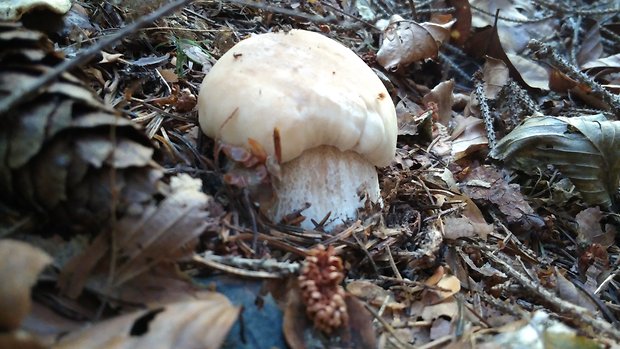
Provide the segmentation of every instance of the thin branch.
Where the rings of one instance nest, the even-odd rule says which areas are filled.
[[[74,59],[64,61],[36,79],[32,83],[23,85],[4,99],[0,101],[0,115],[5,114],[19,104],[31,99],[37,95],[39,91],[55,81],[64,72],[74,69],[87,63],[94,57],[104,48],[120,40],[128,35],[137,31],[141,28],[164,16],[169,14],[193,1],[191,0],[179,0],[168,4],[147,15],[139,18],[134,22],[121,29],[112,35],[101,38],[97,43],[84,50]]]
[[[503,272],[510,276],[516,281],[533,294],[545,299],[557,312],[568,314],[576,321],[580,323],[585,324],[584,328],[592,328],[595,333],[605,333],[615,340],[620,342],[620,331],[607,322],[596,318],[592,317],[587,309],[576,305],[559,298],[551,292],[543,287],[537,282],[532,280],[525,275],[515,269],[502,258],[497,255],[497,251],[488,246],[479,246],[481,253]]]
[[[608,105],[616,115],[620,114],[620,97],[617,96],[608,91],[593,79],[579,70],[576,66],[572,65],[568,62],[556,52],[552,48],[551,46],[535,39],[529,41],[528,47],[534,51],[535,58],[542,60],[544,59],[549,61],[552,65],[563,73],[576,80],[586,85],[592,90],[592,94],[599,98]]]

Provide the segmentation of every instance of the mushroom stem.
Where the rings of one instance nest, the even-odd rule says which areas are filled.
[[[312,205],[301,213],[307,218],[300,225],[305,229],[311,229],[316,228],[310,219],[320,222],[331,211],[330,217],[325,226],[325,230],[329,231],[345,222],[356,218],[358,209],[364,207],[367,198],[374,203],[380,202],[380,190],[375,166],[366,160],[356,152],[348,151],[343,152],[332,146],[321,146],[304,151],[301,156],[281,165],[280,179],[274,182],[275,200],[269,205],[262,205],[263,212],[275,222],[279,222],[283,217],[304,207],[308,202]]]

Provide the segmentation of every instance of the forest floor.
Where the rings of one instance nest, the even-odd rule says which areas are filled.
[[[613,1],[558,2],[514,0],[379,1],[291,0],[282,1],[220,0],[193,1],[164,15],[162,9],[182,2],[121,0],[75,2],[64,16],[41,7],[16,20],[5,10],[0,27],[0,221],[0,348],[512,348],[620,348],[620,250],[617,246],[620,139],[620,7]],[[293,29],[316,31],[349,47],[379,76],[396,105],[398,135],[396,155],[390,165],[378,170],[383,206],[367,206],[356,220],[327,233],[319,221],[312,230],[299,228],[300,215],[273,223],[260,212],[256,197],[271,194],[271,159],[259,145],[233,146],[205,137],[198,126],[197,102],[201,82],[222,55],[249,35]],[[283,57],[273,70],[296,57]]]

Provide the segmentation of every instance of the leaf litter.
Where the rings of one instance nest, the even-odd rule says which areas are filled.
[[[3,259],[17,262],[0,267],[0,300],[20,295],[0,332],[0,343],[66,347],[220,347],[249,345],[238,330],[230,332],[241,338],[225,338],[234,322],[259,330],[234,304],[257,304],[258,311],[267,294],[276,306],[264,308],[290,347],[494,347],[543,346],[614,347],[620,340],[617,324],[617,171],[615,127],[619,103],[617,15],[607,3],[576,3],[574,7],[518,1],[355,2],[355,7],[330,1],[249,2],[235,0],[194,3],[100,50],[102,55],[61,76],[28,100],[2,115],[5,127],[0,128],[0,246],[22,240]],[[380,75],[398,107],[399,133],[397,154],[391,166],[379,170],[384,207],[366,207],[361,219],[332,234],[295,227],[296,216],[281,222],[267,222],[254,205],[255,195],[268,195],[269,175],[278,167],[260,159],[259,144],[236,150],[199,135],[195,108],[200,82],[219,56],[248,34],[299,28],[321,32],[354,50]],[[26,86],[65,60],[59,50],[72,59],[99,38],[157,10],[165,2],[140,3],[130,0],[114,3],[77,3],[55,26],[30,30],[41,13],[25,13],[21,22],[0,24],[0,103],[15,90],[14,85]],[[291,274],[298,274],[319,244],[331,248],[337,263],[349,322],[331,335],[317,329],[307,314],[304,296]],[[221,283],[199,284],[224,272],[243,284],[247,278],[280,280],[277,286],[235,296]],[[46,326],[56,318],[66,319],[67,336],[58,337],[62,327]],[[237,157],[258,161],[247,167]],[[92,321],[90,330],[74,327]]]

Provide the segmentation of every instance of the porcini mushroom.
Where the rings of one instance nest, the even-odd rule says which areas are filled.
[[[247,147],[249,137],[261,144],[269,155],[275,156],[274,129],[278,130],[280,135],[281,171],[279,179],[274,181],[275,201],[261,205],[261,210],[275,222],[309,204],[302,214],[307,218],[301,225],[308,230],[314,228],[310,218],[318,222],[331,212],[327,230],[357,217],[357,210],[365,205],[365,199],[377,204],[381,200],[376,168],[389,165],[395,153],[397,130],[395,107],[384,85],[371,69],[352,51],[341,44],[318,33],[301,30],[255,35],[241,41],[220,58],[207,75],[202,83],[198,101],[200,126],[205,134],[224,143]]]

